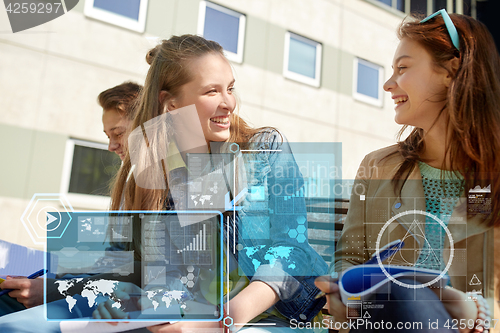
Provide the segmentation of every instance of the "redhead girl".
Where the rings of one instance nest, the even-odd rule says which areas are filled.
[[[394,55],[392,75],[383,87],[390,94],[395,104],[395,121],[404,126],[400,133],[411,128],[410,135],[395,145],[370,153],[361,164],[361,169],[374,171],[369,175],[359,174],[356,180],[344,229],[336,253],[335,264],[331,267],[332,277],[353,265],[363,264],[379,248],[391,241],[402,239],[405,243],[404,248],[392,258],[390,263],[434,269],[446,272],[450,280],[447,289],[420,288],[410,281],[390,284],[390,290],[375,296],[372,301],[380,304],[383,310],[370,310],[371,322],[389,323],[392,328],[384,327],[386,332],[398,331],[397,323],[421,322],[422,326],[404,326],[408,331],[457,332],[483,332],[494,326],[492,309],[498,305],[498,290],[494,286],[499,273],[493,268],[498,265],[498,248],[494,249],[494,239],[499,239],[500,211],[500,160],[497,155],[500,150],[500,60],[492,38],[483,24],[467,16],[447,13],[443,10],[423,20],[414,18],[405,20],[398,29],[399,44]],[[330,311],[338,321],[346,320],[348,310],[340,299],[338,286],[333,279],[321,277],[316,284],[326,292]],[[372,332],[373,326],[350,327],[354,331]],[[428,327],[431,322],[439,326]]]

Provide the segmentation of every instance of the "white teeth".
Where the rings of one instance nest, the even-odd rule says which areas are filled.
[[[227,117],[220,117],[216,118],[211,118],[211,121],[218,123],[225,124],[229,123],[229,118]]]
[[[407,101],[409,99],[406,97],[397,97],[399,98],[395,98],[394,101],[395,104],[399,104]]]

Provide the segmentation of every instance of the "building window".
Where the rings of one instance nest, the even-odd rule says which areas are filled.
[[[224,49],[227,58],[232,61],[239,63],[243,62],[243,54],[246,18],[244,14],[240,13],[210,2],[205,1],[201,1],[200,6],[198,26],[198,34],[209,40],[217,41]]]
[[[321,86],[320,85],[321,57],[322,51],[322,47],[321,43],[309,39],[290,32],[287,32],[285,36],[285,45],[284,64],[283,75],[288,78],[317,87]]]
[[[405,11],[405,0],[369,0],[378,3],[380,3],[395,9],[404,13]]]
[[[441,9],[449,10],[447,8],[447,0],[435,0],[434,4],[434,8],[432,12],[435,12]]]
[[[427,4],[428,6],[427,0],[412,0],[411,3],[410,8],[410,12],[412,13],[424,15],[424,16],[429,15],[429,10],[433,11],[432,10],[432,8],[428,8]]]
[[[445,9],[450,13],[458,13],[475,17],[476,8],[477,8],[476,2],[483,2],[486,0],[363,0],[369,2],[381,8],[387,9],[393,13],[416,14],[427,16],[441,9]]]
[[[148,0],[86,0],[84,10],[84,14],[89,17],[113,24],[128,29],[139,32],[144,32],[145,26],[147,7]]]
[[[68,139],[66,146],[65,156],[61,186],[61,193],[67,194],[73,206],[84,206],[90,208],[109,208],[109,189],[110,183],[120,166],[120,158],[114,153],[107,151],[107,145],[103,144],[73,139]]]
[[[383,67],[359,58],[354,57],[354,65],[353,94],[355,99],[377,106],[381,107],[383,101],[382,97],[383,73]]]

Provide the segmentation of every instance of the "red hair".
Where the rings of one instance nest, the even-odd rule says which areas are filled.
[[[449,14],[458,32],[460,45],[460,51],[454,47],[442,17],[438,16],[422,24],[419,17],[403,21],[397,33],[399,39],[407,38],[420,44],[433,58],[435,67],[445,68],[453,79],[447,93],[447,103],[442,111],[447,121],[448,138],[445,144],[446,152],[450,162],[449,169],[464,175],[465,191],[478,185],[484,187],[491,184],[492,214],[484,218],[488,225],[500,225],[500,160],[497,156],[500,152],[500,59],[492,37],[484,24],[468,16],[455,14]],[[400,188],[402,178],[406,180],[418,161],[424,145],[424,131],[416,127],[405,140],[399,142],[399,151],[405,159],[393,179],[396,188]],[[460,61],[457,71],[450,70],[446,64],[455,57]],[[407,125],[399,132],[401,136]]]

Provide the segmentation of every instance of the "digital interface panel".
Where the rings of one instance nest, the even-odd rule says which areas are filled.
[[[189,212],[173,211],[150,212],[140,211],[120,212],[71,212],[66,222],[67,228],[60,238],[48,238],[47,247],[47,270],[57,276],[56,280],[47,280],[46,300],[65,299],[68,312],[76,311],[86,318],[101,302],[107,302],[112,308],[122,311],[132,320],[219,320],[221,315],[218,310],[222,297],[222,213],[210,211],[193,211]],[[56,321],[66,319],[53,307],[47,307],[47,319]]]
[[[152,212],[73,212],[64,216],[51,212],[46,215],[65,230],[47,230],[48,252],[54,259],[48,265],[49,271],[61,278],[48,287],[47,301],[52,302],[54,296],[64,299],[68,312],[81,311],[80,317],[88,318],[99,304],[105,302],[112,308],[124,312],[131,320],[218,320],[221,315],[218,310],[222,297],[226,303],[234,293],[224,287],[259,276],[266,282],[282,281],[285,275],[311,279],[324,274],[335,250],[335,222],[341,222],[343,212],[338,206],[350,191],[350,184],[342,181],[341,143],[286,143],[277,145],[274,149],[262,149],[263,143],[255,143],[244,149],[233,143],[228,147],[212,147],[212,153],[186,153],[184,167],[168,170],[170,197],[170,204],[187,210]],[[48,306],[47,320],[64,320]],[[136,170],[135,178],[142,179],[141,173]],[[123,291],[131,297],[123,300]]]

